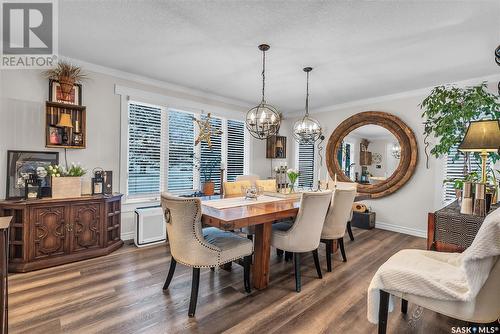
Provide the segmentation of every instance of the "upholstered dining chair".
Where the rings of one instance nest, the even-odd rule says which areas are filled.
[[[195,314],[199,284],[200,268],[213,268],[237,259],[243,259],[244,267],[244,288],[247,293],[251,293],[250,280],[250,270],[251,256],[253,252],[253,243],[249,240],[230,232],[226,232],[212,227],[202,229],[201,220],[201,202],[199,198],[183,198],[162,193],[161,202],[167,224],[167,232],[171,255],[170,268],[162,290],[167,290],[174,275],[177,262],[193,268],[191,294],[188,315],[192,318]]]
[[[327,213],[321,234],[321,242],[325,242],[326,246],[327,272],[332,272],[332,261],[331,256],[333,249],[333,244],[334,240],[337,240],[342,256],[344,262],[347,261],[343,240],[346,230],[346,226],[350,218],[352,210],[352,206],[356,193],[356,189],[341,189],[337,188],[333,191],[332,202]]]
[[[250,181],[252,185],[255,185],[255,181],[259,179],[259,176],[255,175],[237,175],[235,181]]]
[[[323,192],[317,192],[303,193],[301,198],[300,207],[297,215],[293,224],[283,223],[279,223],[273,224],[272,229],[271,245],[276,248],[286,252],[293,253],[296,285],[296,291],[300,292],[301,288],[300,257],[301,253],[312,252],[317,273],[319,278],[322,278],[321,268],[319,263],[318,250],[322,228],[331,201],[332,191],[325,191]]]
[[[224,197],[228,197],[243,196],[244,194],[244,190],[242,189],[249,188],[253,185],[252,184],[251,181],[247,180],[241,180],[243,181],[223,182],[223,189]]]
[[[331,190],[336,189],[349,190],[354,189],[356,192],[358,184],[355,182],[343,182],[337,181],[336,184],[333,180],[329,179],[327,183],[328,185],[328,189]],[[351,223],[353,215],[353,211],[351,210],[350,216],[346,226],[348,234],[351,241],[354,241],[354,236],[352,230]]]
[[[276,181],[276,179],[268,179],[266,180],[256,180],[255,183],[257,187],[266,192],[276,192],[277,188]]]

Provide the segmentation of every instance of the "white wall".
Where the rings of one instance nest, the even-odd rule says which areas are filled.
[[[413,176],[402,188],[393,194],[383,198],[372,200],[366,202],[377,214],[377,227],[419,236],[426,237],[427,221],[427,214],[443,206],[442,197],[443,161],[434,158],[430,159],[430,169],[426,168],[423,140],[423,122],[419,105],[428,92],[427,91],[409,92],[406,97],[404,93],[393,97],[386,97],[357,102],[344,107],[333,107],[329,110],[313,113],[314,117],[318,120],[324,129],[325,137],[325,145],[333,131],[341,122],[354,114],[364,111],[384,111],[395,115],[402,119],[414,132],[416,136],[419,150],[417,167]],[[497,82],[490,82],[489,89],[495,93]],[[287,119],[285,126],[290,128],[296,118]],[[483,80],[477,80],[473,83],[478,83]],[[294,151],[297,147],[291,146]],[[289,160],[292,164],[294,159]],[[291,152],[293,156],[296,152]]]
[[[173,100],[177,108],[190,108],[194,105],[214,114],[235,119],[243,119],[247,107],[228,102],[211,99],[204,94],[196,95],[172,90],[167,88],[145,83],[148,79],[134,80],[125,79],[127,74],[112,75],[88,70],[90,79],[83,84],[83,103],[87,108],[87,148],[83,150],[68,150],[68,162],[79,162],[90,171],[97,166],[113,171],[113,190],[123,192],[120,188],[120,122],[121,96],[115,94],[115,86],[127,87],[133,90],[148,92],[153,96],[162,96],[166,101]],[[0,198],[5,198],[6,178],[6,151],[10,149],[42,151],[46,150],[44,132],[45,125],[44,112],[44,105],[48,97],[48,80],[42,77],[41,70],[1,70],[0,76]],[[123,204],[122,237],[127,240],[133,238],[134,224],[133,210],[145,203]],[[265,142],[263,149],[260,142],[253,147],[254,139],[250,144],[250,151],[257,157],[265,156]],[[64,161],[63,150],[51,150],[60,152],[60,162]],[[265,173],[263,168],[259,173]],[[159,202],[147,203],[153,205]]]

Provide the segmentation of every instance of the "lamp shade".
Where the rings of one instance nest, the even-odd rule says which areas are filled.
[[[480,121],[475,121],[470,123],[465,136],[462,142],[459,146],[458,149],[464,152],[495,152],[499,150],[500,146],[500,122],[497,120],[482,120]]]
[[[60,117],[59,121],[57,125],[59,127],[65,127],[72,128],[73,126],[71,116],[68,114],[61,114]]]

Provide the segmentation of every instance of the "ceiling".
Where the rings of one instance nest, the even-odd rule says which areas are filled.
[[[494,61],[493,51],[500,41],[500,1],[237,1],[73,1],[59,1],[59,53],[64,56],[172,83],[241,101],[245,105],[254,105],[260,101],[261,79],[261,55],[256,46],[264,41],[272,46],[268,53],[266,91],[267,101],[285,113],[303,111],[305,92],[305,76],[303,66],[312,66],[310,89],[310,108],[314,109],[456,81],[498,73],[499,68]]]

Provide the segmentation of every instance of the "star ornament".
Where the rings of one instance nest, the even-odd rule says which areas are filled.
[[[193,117],[193,119],[197,124],[199,129],[197,138],[196,138],[195,142],[195,146],[199,144],[200,142],[205,141],[207,144],[210,150],[212,149],[212,145],[211,140],[212,135],[221,135],[222,131],[218,129],[212,129],[212,126],[210,122],[211,120],[211,113],[208,113],[206,118],[203,120]]]

